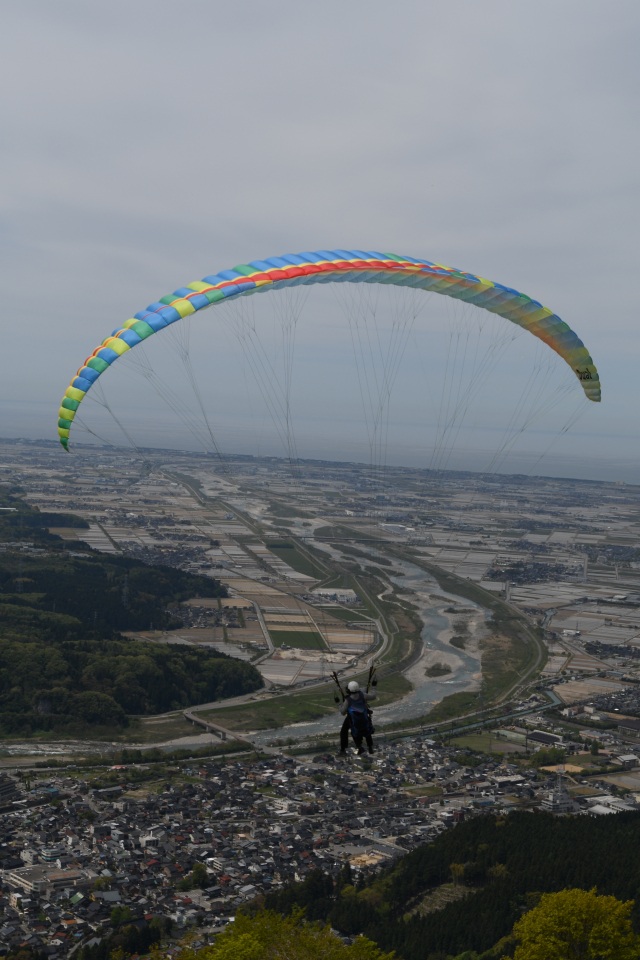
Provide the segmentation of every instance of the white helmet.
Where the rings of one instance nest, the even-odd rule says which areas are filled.
[[[348,690],[350,693],[354,693],[359,691],[360,689],[359,685],[357,681],[350,681],[348,684]]]

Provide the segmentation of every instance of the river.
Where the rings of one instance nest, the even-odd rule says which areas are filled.
[[[454,692],[478,689],[481,677],[478,641],[484,627],[485,613],[483,609],[470,601],[445,592],[431,576],[418,566],[408,561],[394,559],[393,566],[385,570],[385,574],[397,590],[414,605],[423,623],[421,634],[422,648],[416,662],[404,673],[414,688],[409,694],[391,704],[374,709],[374,722],[379,725],[378,732],[383,725],[414,720],[424,716],[432,706]],[[336,716],[323,718],[316,721],[294,724],[278,730],[262,731],[251,735],[251,739],[258,745],[270,745],[290,740],[303,740],[331,733],[337,735],[341,720],[336,707]],[[470,624],[469,639],[465,650],[454,647],[449,642],[454,633],[453,616],[461,617],[464,613]],[[428,677],[425,672],[427,667],[437,662],[445,664],[451,669],[448,673],[436,678]],[[316,545],[337,560],[352,560],[335,547],[316,540]],[[373,560],[381,556],[375,549],[368,548]],[[380,671],[380,688],[384,687],[384,671]]]

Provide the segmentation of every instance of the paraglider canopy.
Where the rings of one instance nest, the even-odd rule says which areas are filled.
[[[121,356],[154,334],[200,310],[235,297],[293,286],[332,282],[391,284],[436,293],[469,303],[502,317],[531,333],[562,357],[575,373],[587,398],[596,402],[600,400],[600,384],[597,370],[589,353],[577,334],[551,310],[535,300],[509,287],[463,271],[425,260],[379,252],[334,250],[291,254],[243,264],[188,284],[155,302],[129,319],[101,343],[84,362],[64,393],[59,411],[58,432],[61,444],[68,450],[70,431],[81,402],[99,377]]]

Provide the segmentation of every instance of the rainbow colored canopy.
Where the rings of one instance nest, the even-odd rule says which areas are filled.
[[[58,429],[61,444],[68,450],[70,430],[80,404],[95,381],[121,355],[164,328],[200,310],[233,297],[295,285],[326,282],[381,283],[413,287],[462,300],[499,315],[525,329],[545,343],[563,358],[575,372],[588,400],[601,401],[600,384],[597,370],[583,342],[553,311],[516,290],[460,270],[425,260],[379,252],[335,250],[291,254],[242,264],[179,288],[136,314],[102,342],[85,361],[65,392],[59,412]]]

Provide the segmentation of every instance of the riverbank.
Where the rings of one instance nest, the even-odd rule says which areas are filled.
[[[466,690],[474,690],[480,687],[482,680],[480,641],[486,634],[486,622],[481,610],[477,609],[465,614],[465,631],[461,634],[459,621],[462,611],[453,610],[449,604],[436,607],[437,615],[448,619],[448,625],[438,632],[435,642],[427,642],[418,660],[404,675],[414,687],[426,677],[434,683],[444,686],[457,682],[464,682]],[[471,676],[461,681],[458,675],[461,671],[468,672],[468,658],[465,664],[460,655],[461,649],[470,658],[476,661],[477,668]],[[429,673],[430,670],[440,665],[448,670],[439,676]],[[462,646],[455,646],[458,639]],[[432,602],[436,601],[437,597],[432,597]]]
[[[482,686],[481,643],[487,632],[486,613],[483,608],[452,593],[445,592],[431,575],[411,562],[394,559],[394,572],[389,579],[402,591],[398,598],[411,603],[423,624],[421,634],[422,646],[411,665],[403,674],[412,687],[410,692],[394,703],[377,711],[377,717],[380,724],[396,725],[407,722],[414,722],[426,717],[435,706],[454,693],[472,693]],[[430,675],[430,669],[439,664],[447,671],[437,676]]]

